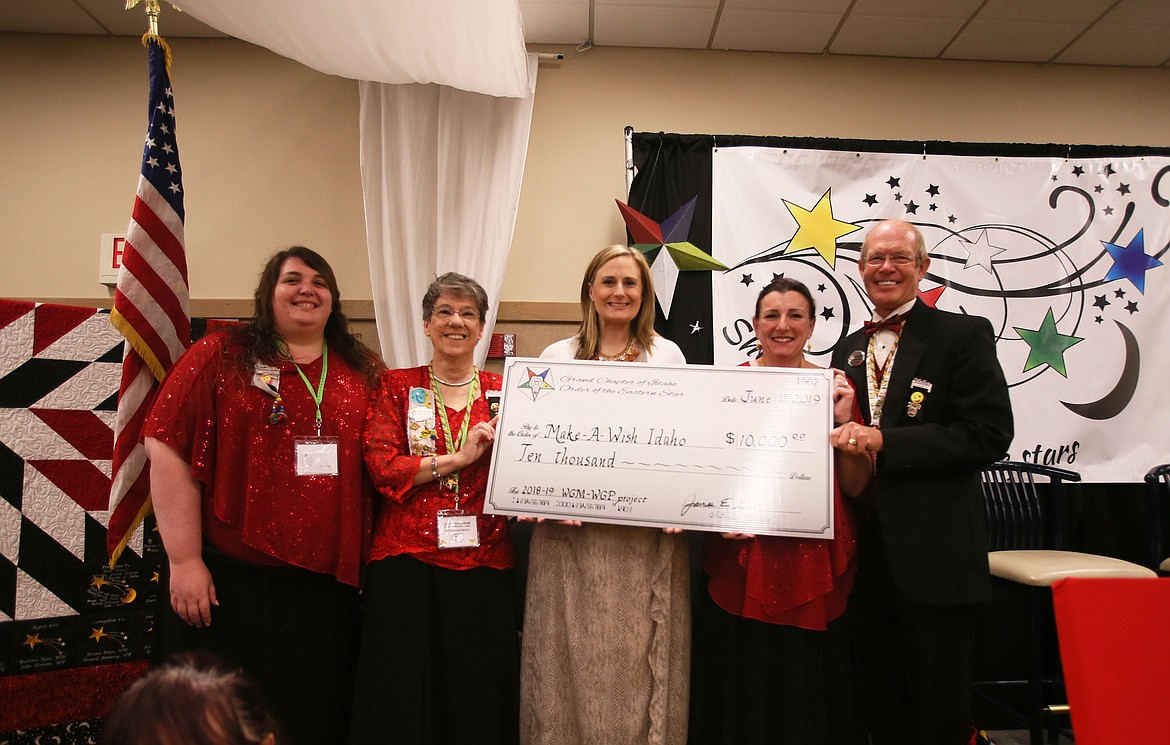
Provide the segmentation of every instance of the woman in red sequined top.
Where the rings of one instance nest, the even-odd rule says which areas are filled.
[[[489,397],[499,396],[501,376],[476,369],[473,354],[483,332],[489,300],[481,285],[462,275],[447,272],[428,287],[422,303],[424,330],[434,349],[429,365],[384,373],[368,415],[364,457],[380,498],[365,578],[362,637],[350,739],[356,745],[383,743],[516,743],[518,713],[518,626],[512,546],[507,518],[482,514],[495,424]]]
[[[361,438],[370,392],[382,368],[380,360],[349,332],[334,273],[322,256],[301,246],[275,254],[264,267],[255,294],[255,315],[246,325],[210,334],[193,345],[168,372],[145,426],[153,502],[168,561],[170,604],[176,615],[163,614],[164,645],[169,652],[193,646],[208,649],[243,667],[257,683],[294,743],[331,742],[347,726],[358,620],[358,586],[363,548],[368,542],[373,493],[362,466]]]
[[[872,478],[872,463],[868,456],[838,451],[835,458],[837,488],[833,496],[835,532],[832,539],[755,536],[731,533],[706,537],[703,566],[709,576],[709,597],[701,600],[694,616],[694,706],[692,710],[692,737],[703,743],[832,743],[838,745],[864,742],[851,701],[853,672],[849,654],[850,635],[845,611],[856,568],[856,540],[853,514],[841,495],[860,496]],[[761,290],[752,321],[760,348],[760,357],[746,365],[772,367],[817,367],[803,357],[815,324],[815,303],[807,287],[795,279],[780,277]],[[854,389],[839,370],[834,374],[834,415],[837,426],[858,417]]]

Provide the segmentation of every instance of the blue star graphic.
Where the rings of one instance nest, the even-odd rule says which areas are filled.
[[[1162,266],[1162,262],[1155,258],[1146,254],[1144,250],[1144,229],[1141,229],[1126,247],[1107,242],[1102,242],[1114,262],[1106,277],[1106,281],[1118,279],[1128,279],[1144,295],[1145,272],[1153,268]]]

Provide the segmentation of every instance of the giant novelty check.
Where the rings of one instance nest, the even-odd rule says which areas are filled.
[[[833,461],[829,438],[832,425],[832,374],[829,370],[742,367],[668,366],[513,358],[505,362],[503,393],[485,508],[490,513],[647,526],[820,538],[833,537]]]

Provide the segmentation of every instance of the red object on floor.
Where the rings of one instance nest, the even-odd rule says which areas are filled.
[[[1167,742],[1167,724],[1164,706],[1170,698],[1170,589],[1170,579],[1099,579],[1071,578],[1055,582],[1052,587],[1064,676],[1076,745],[1107,745]]]
[[[72,668],[41,673],[0,677],[0,733],[48,726],[105,717],[122,691],[134,680],[146,671],[148,664],[144,660],[99,666]]]

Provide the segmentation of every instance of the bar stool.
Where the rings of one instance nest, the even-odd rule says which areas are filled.
[[[1027,681],[986,681],[977,685],[981,693],[994,686],[1028,684],[1028,710],[1022,714],[993,699],[1002,709],[1028,725],[1031,745],[1042,745],[1046,715],[1066,713],[1067,704],[1048,705],[1046,687],[1061,688],[1061,679],[1045,680],[1044,640],[1046,629],[1051,636],[1051,619],[1045,624],[1051,600],[1051,585],[1057,580],[1073,577],[1143,578],[1157,576],[1151,569],[1110,557],[1067,551],[1067,483],[1080,481],[1080,474],[1070,470],[1021,462],[999,461],[982,470],[982,485],[988,517],[989,564],[993,582],[1001,586],[1019,588],[1027,594],[1029,609],[1029,675]],[[1049,728],[1049,742],[1056,742],[1059,730],[1053,721]]]

